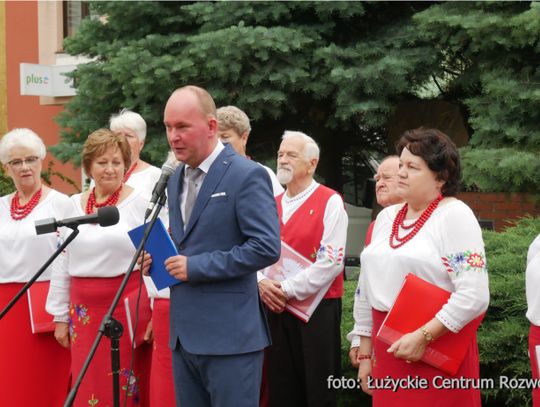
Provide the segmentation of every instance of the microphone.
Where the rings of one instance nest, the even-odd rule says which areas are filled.
[[[161,169],[162,171],[159,179],[155,185],[153,190],[151,199],[147,209],[145,213],[144,219],[147,219],[152,212],[155,206],[159,200],[165,192],[167,185],[168,180],[171,175],[175,172],[176,168],[180,163],[175,157],[173,152],[170,151],[166,160]]]
[[[35,227],[37,235],[54,232],[56,231],[58,227],[64,226],[72,228],[76,228],[78,225],[85,224],[98,224],[104,227],[110,226],[118,223],[120,214],[116,206],[106,206],[98,209],[97,213],[83,216],[75,217],[57,221],[55,218],[51,218],[35,221]]]

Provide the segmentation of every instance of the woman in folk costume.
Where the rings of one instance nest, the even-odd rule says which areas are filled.
[[[0,160],[6,173],[14,183],[15,191],[0,198],[0,309],[4,308],[15,295],[35,274],[54,253],[59,242],[59,236],[55,233],[36,236],[35,221],[47,218],[61,218],[70,205],[68,197],[42,184],[41,176],[42,162],[46,154],[46,148],[40,137],[29,129],[13,129],[0,140]],[[0,322],[0,406],[34,407],[39,405],[50,406],[61,405],[67,394],[68,386],[70,353],[57,345],[52,329],[48,332],[32,333],[28,301],[25,294],[10,310]],[[48,269],[33,286],[47,284],[51,274]],[[43,303],[34,305],[43,307]]]
[[[152,302],[152,319],[147,329],[146,338],[152,342],[152,357],[150,373],[149,402],[152,407],[167,407],[173,405],[175,401],[172,368],[172,355],[169,346],[169,288],[157,290],[150,277],[145,275],[144,279],[148,293]],[[161,170],[140,159],[140,154],[144,145],[147,127],[142,115],[123,108],[118,115],[113,115],[110,119],[110,129],[125,136],[130,146],[131,154],[131,166],[125,177],[124,183],[150,197],[153,190],[161,175]],[[168,227],[168,210],[165,206],[160,213],[160,218],[164,221],[165,227]],[[172,166],[176,165],[172,160],[174,156],[166,161]]]
[[[526,296],[528,309],[526,315],[531,324],[529,332],[529,353],[532,376],[535,379],[540,379],[540,369],[539,365],[540,355],[540,262],[540,235],[538,235],[529,247],[527,258],[526,279]],[[532,393],[533,407],[540,407],[540,388],[532,388]]]
[[[364,249],[361,255],[360,295],[355,305],[356,327],[361,338],[359,350],[359,376],[363,391],[373,395],[373,406],[480,406],[480,389],[455,386],[451,389],[436,389],[433,379],[437,376],[448,378],[470,378],[472,383],[479,378],[478,352],[475,333],[468,346],[465,358],[456,374],[452,376],[421,361],[427,345],[450,332],[458,333],[465,325],[486,311],[489,301],[488,277],[481,230],[475,216],[468,206],[454,197],[457,191],[460,172],[459,156],[456,147],[448,137],[439,130],[420,128],[405,132],[398,141],[397,150],[400,160],[400,169],[398,173],[398,193],[406,202],[385,208],[377,217],[371,244]],[[447,302],[424,324],[407,333],[389,346],[376,337],[380,326],[395,300],[408,272],[452,293]],[[395,391],[368,386],[369,376],[373,379],[418,377],[427,380],[427,389],[411,389],[399,388]]]
[[[95,187],[86,192],[71,197],[72,208],[70,216],[82,216],[94,213],[101,207],[112,205],[117,207],[120,214],[119,224],[107,227],[96,225],[80,225],[80,235],[68,246],[57,267],[52,268],[51,287],[47,301],[47,311],[53,315],[56,323],[55,335],[62,345],[71,349],[73,381],[78,376],[105,314],[108,310],[135,253],[127,232],[142,224],[148,200],[147,196],[124,184],[123,180],[130,165],[130,148],[124,136],[105,129],[101,129],[91,133],[84,145],[82,156],[82,164],[85,171],[94,181]],[[124,333],[120,340],[120,401],[122,406],[126,397],[128,406],[147,406],[147,374],[150,364],[149,345],[138,346],[134,351],[133,370],[130,370],[132,354],[130,336]],[[113,397],[111,370],[110,343],[108,338],[103,338],[78,391],[74,406],[113,406]],[[125,289],[124,295],[139,289],[142,280],[138,272],[133,272]],[[112,316],[127,328],[125,308],[120,303]],[[143,287],[142,295],[147,295]]]

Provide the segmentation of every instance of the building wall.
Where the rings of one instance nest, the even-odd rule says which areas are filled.
[[[7,130],[7,83],[6,60],[6,53],[2,52],[0,55],[0,134],[4,134]],[[5,35],[5,4],[3,1],[0,5],[0,50],[6,50]]]
[[[531,216],[536,217],[540,216],[540,208],[538,198],[530,194],[516,193],[493,193],[471,192],[463,192],[458,194],[457,198],[462,200],[469,205],[480,222],[485,226],[492,225],[494,230],[500,231],[506,227],[513,225],[513,221],[525,216]]]
[[[5,9],[5,36],[7,91],[7,129],[26,127],[31,129],[41,136],[47,146],[51,146],[57,144],[59,140],[59,127],[54,120],[55,116],[62,111],[63,105],[58,101],[40,101],[40,96],[24,96],[20,94],[19,70],[20,63],[51,63],[50,61],[44,62],[40,60],[40,39],[43,43],[45,33],[50,32],[55,39],[57,34],[57,27],[39,27],[38,20],[38,1],[3,2]],[[49,152],[44,163],[44,170],[50,161],[54,160],[53,170],[58,172],[71,179],[80,187],[81,181],[80,170],[75,168],[70,164],[60,164]],[[68,194],[77,192],[73,186],[63,181],[56,175],[51,178],[53,188]],[[61,6],[61,2],[52,2],[55,4]],[[41,59],[45,58],[42,52]]]

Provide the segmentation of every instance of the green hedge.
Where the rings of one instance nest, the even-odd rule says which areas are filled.
[[[0,170],[0,196],[3,196],[13,191],[14,188],[11,180],[5,173],[2,167]]]
[[[531,389],[514,389],[498,388],[501,375],[510,378],[531,378],[528,354],[528,335],[529,323],[525,316],[526,309],[525,288],[525,271],[527,250],[530,244],[540,231],[540,219],[522,218],[515,226],[498,233],[485,231],[484,236],[490,281],[491,301],[485,319],[478,332],[478,337],[482,378],[494,378],[495,388],[482,390],[483,404],[491,407],[506,406],[526,406],[531,404]],[[352,329],[352,307],[357,281],[346,281],[343,303],[342,336],[342,358],[343,376],[355,379],[356,373],[350,366],[348,357],[349,343],[344,336]],[[360,390],[342,390],[339,394],[339,406],[344,407],[366,405],[370,405],[369,397],[364,396]]]

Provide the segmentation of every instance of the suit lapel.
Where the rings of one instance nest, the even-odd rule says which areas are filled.
[[[212,164],[204,179],[204,181],[199,192],[188,224],[184,233],[184,237],[186,237],[197,221],[203,210],[208,203],[212,194],[216,189],[231,163],[235,153],[231,149],[231,147],[227,145],[221,152]]]

